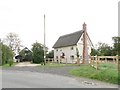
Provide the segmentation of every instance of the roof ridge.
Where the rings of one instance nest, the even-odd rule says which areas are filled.
[[[62,37],[68,36],[74,34],[75,34],[79,32],[82,32],[84,30],[81,30],[77,31],[70,33],[63,35],[59,36]]]
[[[80,30],[78,31],[64,35],[60,36],[56,42],[53,47],[54,48],[62,47],[74,45],[76,44],[83,33],[83,30]]]

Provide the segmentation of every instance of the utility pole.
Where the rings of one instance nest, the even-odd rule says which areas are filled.
[[[46,63],[46,41],[45,43],[46,39],[45,36],[46,38],[45,27],[45,13],[44,16],[44,66]]]
[[[2,42],[0,38],[0,65],[2,65]]]

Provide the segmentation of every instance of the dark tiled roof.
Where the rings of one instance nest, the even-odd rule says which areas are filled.
[[[72,33],[66,35],[60,36],[56,43],[54,44],[53,48],[57,48],[69,46],[76,45],[78,41],[82,35],[83,34],[83,30],[82,30],[80,31],[79,31]]]

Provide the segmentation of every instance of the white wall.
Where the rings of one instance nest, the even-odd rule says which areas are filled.
[[[65,53],[65,59],[67,59],[67,64],[68,63],[73,63],[77,61],[76,57],[77,59],[76,52],[76,48],[78,48],[79,54],[81,58],[79,59],[82,59],[83,51],[83,41],[81,40],[83,37],[83,35],[82,35],[77,44],[77,45],[65,47],[59,48],[54,49],[54,59],[56,63],[56,56],[58,56],[58,60],[60,60],[60,57],[62,52]],[[88,37],[87,36],[88,42],[87,40],[88,51],[88,55],[90,55],[91,51],[92,44],[91,43]],[[71,59],[70,56],[74,55],[72,56],[74,56],[74,60]],[[66,60],[63,60],[63,61],[65,64]],[[71,47],[73,47],[73,50],[71,50]],[[57,52],[57,50],[58,50],[58,51]]]
[[[54,59],[56,62],[56,56],[58,56],[59,61],[60,59],[60,58],[62,51],[65,55],[65,60],[62,61],[65,63],[67,58],[67,63],[72,63],[73,61],[70,57],[70,56],[74,56],[75,59],[76,57],[76,45],[72,46],[65,47],[54,49]],[[70,49],[73,47],[73,50]],[[57,52],[57,50],[58,50],[58,51]]]
[[[83,35],[82,35],[77,44],[77,47],[79,50],[80,55],[84,54],[83,53],[83,41],[80,39],[83,39]],[[87,38],[87,43],[88,51],[88,55],[90,55],[91,51],[92,44],[91,43],[88,37]]]

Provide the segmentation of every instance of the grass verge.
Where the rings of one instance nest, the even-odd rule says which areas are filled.
[[[8,65],[10,64],[5,64],[0,67],[4,68],[8,68],[11,67],[16,65],[18,63],[13,63],[12,66]]]
[[[75,64],[64,64],[60,63],[62,64],[56,63],[48,63],[45,65],[41,65],[38,67],[47,68],[45,67],[54,68],[60,67],[71,66],[75,66]]]
[[[89,65],[82,65],[78,68],[70,70],[70,74],[80,77],[84,77],[92,79],[94,79],[106,82],[115,84],[119,84],[118,81],[120,81],[120,78],[118,78],[118,70],[114,68],[117,68],[113,65],[109,64],[101,64],[99,68],[99,70],[94,69],[94,68]]]

